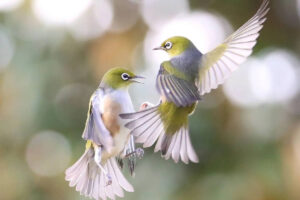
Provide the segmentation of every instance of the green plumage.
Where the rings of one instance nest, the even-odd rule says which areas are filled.
[[[125,80],[122,79],[121,76],[124,73],[128,74],[131,77],[135,77],[135,74],[128,70],[123,68],[118,67],[110,70],[105,74],[102,80],[102,83],[105,84],[110,87],[114,89],[116,89],[123,88],[128,86],[132,83],[131,79]]]
[[[193,81],[191,77],[190,77],[173,66],[172,65],[170,61],[164,61],[161,65],[165,70],[168,74],[173,75],[178,78],[188,81]]]
[[[158,110],[162,122],[164,126],[165,133],[168,135],[172,135],[176,133],[181,127],[187,127],[188,125],[188,117],[194,110],[196,106],[196,103],[186,107],[177,107],[175,103],[169,102],[164,102],[159,106]]]
[[[166,50],[170,56],[175,56],[179,55],[187,49],[192,45],[191,41],[183,37],[179,36],[175,36],[171,38],[168,38],[170,39],[164,41],[161,45],[163,48],[167,42],[172,42],[172,44],[176,44],[171,49],[167,50]]]
[[[198,89],[196,86],[194,81],[192,81],[192,78],[182,72],[178,69],[172,66],[172,65],[169,61],[165,61],[167,62],[162,63],[157,79],[156,85],[159,92],[168,102],[172,102],[179,107],[182,107],[189,106],[200,100],[200,97],[198,93]]]

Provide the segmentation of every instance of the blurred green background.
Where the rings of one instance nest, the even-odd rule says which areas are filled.
[[[262,0],[89,0],[0,0],[0,7],[0,200],[20,199],[41,200],[66,199],[84,199],[64,179],[64,170],[78,159],[84,150],[84,142],[81,137],[85,122],[89,98],[93,91],[97,88],[103,74],[111,67],[122,66],[133,69],[137,73],[148,77],[144,85],[135,85],[130,89],[136,109],[143,101],[158,102],[158,96],[153,85],[160,62],[167,58],[163,52],[152,52],[152,48],[158,45],[167,37],[181,35],[189,37],[201,51],[206,52],[214,47],[233,31],[249,19],[257,10]],[[200,158],[200,164],[175,164],[172,160],[165,161],[158,153],[154,154],[152,148],[146,150],[144,158],[139,160],[135,178],[129,177],[127,170],[123,170],[137,192],[126,194],[124,199],[139,200],[180,200],[185,199],[210,200],[300,200],[300,56],[300,0],[272,0],[270,12],[252,57],[220,88],[205,96],[199,104],[196,112],[190,118],[190,125],[192,142]]]

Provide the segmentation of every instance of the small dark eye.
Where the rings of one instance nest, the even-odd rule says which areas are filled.
[[[129,74],[125,73],[124,72],[121,76],[122,79],[124,80],[128,80],[130,78]]]
[[[170,42],[166,42],[165,45],[166,50],[167,49],[171,49],[172,47],[172,43]]]

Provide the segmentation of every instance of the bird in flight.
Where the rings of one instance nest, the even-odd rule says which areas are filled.
[[[186,165],[190,161],[197,163],[198,157],[192,145],[189,134],[188,118],[194,111],[198,102],[204,94],[208,93],[213,89],[215,89],[227,79],[231,73],[237,69],[246,59],[252,52],[260,32],[267,17],[265,17],[269,10],[269,0],[264,0],[260,7],[253,17],[231,35],[221,44],[211,51],[204,54],[200,52],[190,40],[184,37],[177,36],[167,39],[158,47],[153,50],[163,50],[169,55],[170,60],[162,62],[156,80],[156,87],[160,95],[160,101],[158,105],[152,107],[148,102],[141,106],[147,109],[138,112],[121,114],[120,116],[124,119],[130,120],[125,126],[131,130],[131,134],[135,136],[137,143],[142,143],[144,147],[149,147],[156,143],[154,152],[161,151],[162,156],[166,159],[172,158],[176,163],[181,159]]]
[[[93,94],[90,99],[87,119],[85,128],[82,137],[87,140],[85,152],[77,162],[67,169],[65,178],[69,183],[70,187],[76,187],[76,191],[85,196],[96,199],[115,199],[115,196],[123,197],[124,193],[123,189],[129,192],[135,191],[132,186],[123,175],[117,163],[123,165],[122,159],[128,158],[128,166],[132,175],[135,167],[135,158],[143,156],[143,150],[139,148],[135,149],[134,139],[127,128],[124,127],[125,121],[120,118],[119,114],[125,112],[134,112],[132,102],[128,92],[128,87],[133,83],[138,82],[137,79],[141,78],[130,71],[122,68],[113,68],[105,74],[98,88]],[[119,162],[115,159],[117,158]]]

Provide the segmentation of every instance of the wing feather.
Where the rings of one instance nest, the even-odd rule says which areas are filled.
[[[208,93],[213,89],[215,89],[226,80],[231,73],[237,69],[239,65],[245,61],[247,57],[251,55],[253,48],[256,44],[259,36],[259,31],[263,28],[263,24],[266,20],[266,17],[265,17],[269,10],[269,0],[264,0],[262,4],[254,16],[249,20],[235,32],[225,40],[225,42],[213,50],[203,55],[203,59],[199,67],[199,83],[198,87],[201,95]]]
[[[91,140],[98,145],[102,145],[104,148],[109,149],[113,144],[113,140],[110,133],[105,126],[102,120],[100,106],[101,100],[103,99],[104,95],[104,91],[100,88],[95,91],[90,100],[90,104],[85,128],[82,135],[83,139],[87,140]]]
[[[164,63],[163,63],[159,72],[156,83],[157,84],[157,88],[161,95],[165,97],[168,101],[175,103],[178,106],[188,106],[195,102],[196,101],[200,100],[200,96],[198,92],[198,89],[193,81],[189,81],[177,76],[176,74],[169,73],[168,71],[164,69]],[[170,63],[166,63],[169,64],[170,66]]]

